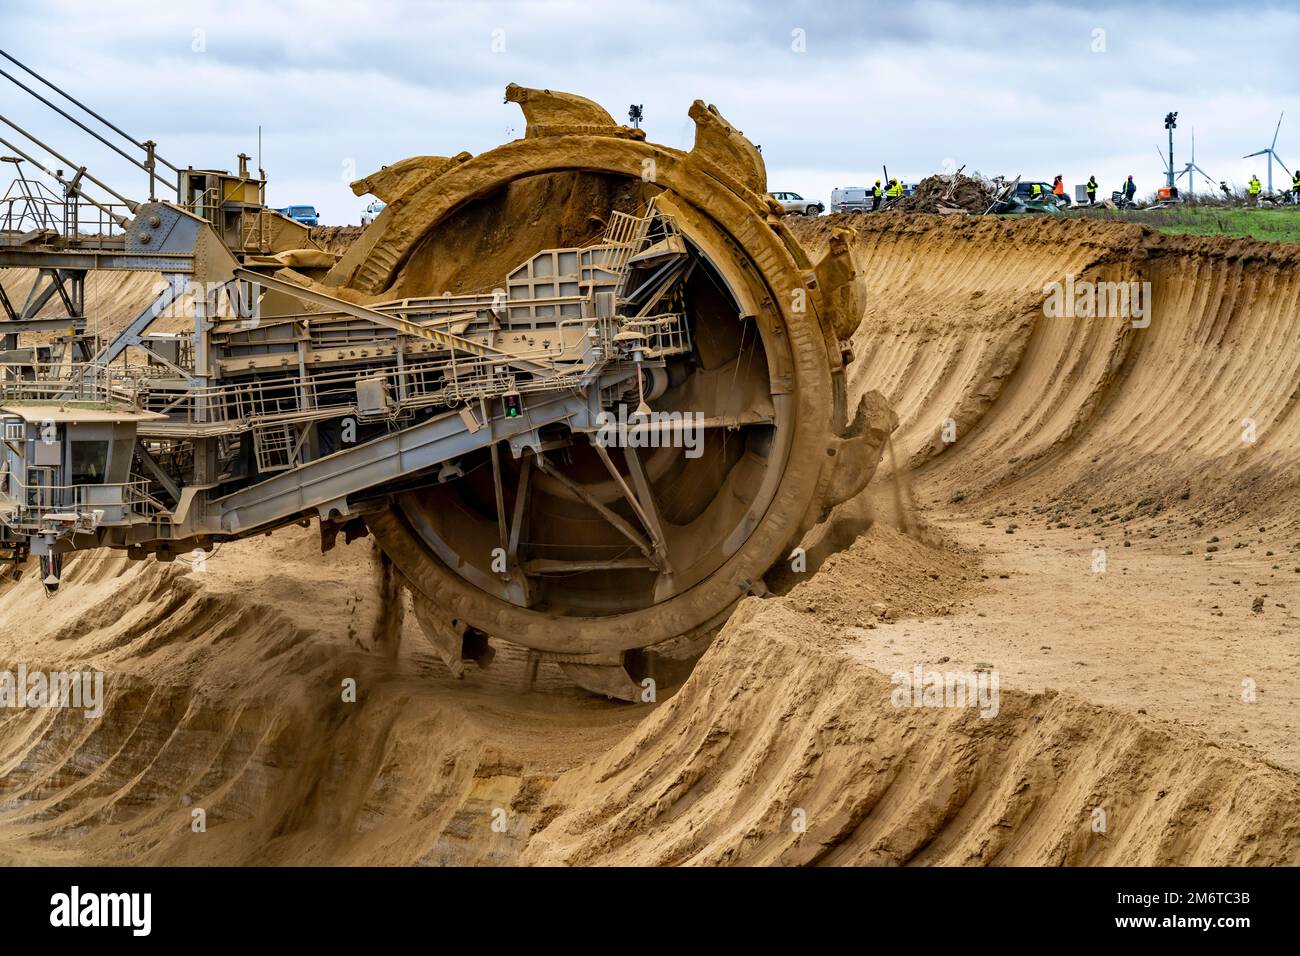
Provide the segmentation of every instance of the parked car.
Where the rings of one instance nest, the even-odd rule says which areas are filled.
[[[872,206],[872,197],[869,187],[837,187],[832,190],[830,206],[832,212],[861,212],[870,211]]]
[[[287,207],[279,208],[275,211],[308,226],[314,227],[319,225],[319,214],[314,206],[306,205],[293,205]]]
[[[386,203],[380,200],[374,200],[367,205],[361,216],[361,225],[366,226],[374,222],[377,217],[386,207]]]
[[[1053,185],[1047,182],[1021,181],[1016,189],[1016,197],[1020,202],[1033,200],[1032,189],[1035,184],[1041,188],[1041,200],[1049,200],[1055,198],[1056,204],[1061,207],[1067,207],[1071,205],[1071,200],[1067,194],[1054,198]]]
[[[794,213],[812,216],[820,215],[824,210],[823,204],[818,201],[805,199],[795,192],[774,192],[769,194],[772,198],[776,199],[786,213]]]

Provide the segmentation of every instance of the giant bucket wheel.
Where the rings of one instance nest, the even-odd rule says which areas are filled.
[[[702,414],[707,424],[696,447],[612,447],[557,427],[523,448],[502,441],[464,468],[463,478],[399,493],[366,523],[413,591],[421,623],[450,662],[481,650],[484,637],[519,643],[559,662],[578,683],[614,696],[631,697],[653,649],[675,646],[711,632],[743,595],[762,590],[762,576],[833,503],[861,489],[878,459],[879,445],[862,444],[863,414],[845,423],[841,344],[854,324],[851,262],[842,239],[815,268],[780,221],[779,208],[767,197],[764,166],[758,151],[711,107],[695,102],[696,143],[689,153],[647,143],[641,131],[617,126],[602,108],[578,96],[510,86],[506,98],[520,104],[528,120],[525,137],[478,156],[420,157],[384,169],[353,187],[388,200],[388,207],[325,279],[340,294],[373,300],[476,290],[493,271],[502,276],[535,250],[578,244],[616,212],[642,216],[650,204],[682,233],[692,256],[690,274],[665,292],[687,315],[692,349],[641,382],[646,403],[656,413]]]

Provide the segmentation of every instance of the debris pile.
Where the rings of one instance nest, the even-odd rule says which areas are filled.
[[[913,195],[901,199],[892,208],[908,212],[964,213],[984,214],[994,201],[996,190],[994,183],[978,175],[966,176],[960,169],[953,173],[933,175],[922,180]]]

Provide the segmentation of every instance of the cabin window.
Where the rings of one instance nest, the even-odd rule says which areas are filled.
[[[71,484],[101,484],[106,482],[108,447],[108,441],[71,441],[70,446]]]

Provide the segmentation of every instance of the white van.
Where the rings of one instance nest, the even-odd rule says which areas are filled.
[[[830,204],[830,212],[834,213],[845,212],[865,212],[871,210],[871,193],[869,187],[837,187],[832,190]]]

